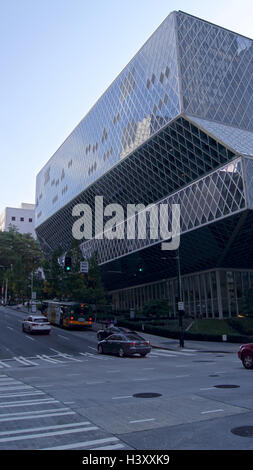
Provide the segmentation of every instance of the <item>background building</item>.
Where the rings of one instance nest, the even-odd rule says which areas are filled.
[[[77,203],[85,203],[94,209],[94,196],[103,195],[105,205],[116,202],[125,208],[128,203],[154,204],[167,203],[170,207],[176,203],[181,205],[181,230],[180,259],[186,312],[193,316],[218,317],[238,315],[248,287],[253,287],[253,194],[252,190],[253,160],[253,41],[242,36],[185,13],[178,11],[169,15],[120,74],[38,174],[36,186],[36,232],[43,248],[48,255],[60,245],[66,251],[72,242],[73,208]],[[149,301],[155,299],[169,299],[171,315],[176,315],[175,299],[177,292],[175,253],[161,251],[161,239],[153,241],[149,236],[144,240],[99,240],[95,238],[81,243],[83,254],[87,258],[96,250],[106,286],[112,293],[115,308],[140,308]],[[125,213],[121,223],[125,227]],[[141,262],[142,270],[137,270]]]
[[[6,207],[0,216],[0,231],[8,231],[10,226],[15,226],[19,232],[23,234],[26,233],[31,233],[34,238],[36,238],[35,227],[35,204],[21,203],[20,207],[16,208],[10,207]]]

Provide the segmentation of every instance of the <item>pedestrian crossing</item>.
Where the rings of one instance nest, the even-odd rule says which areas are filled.
[[[117,356],[107,355],[101,355],[96,352],[81,352],[74,354],[69,354],[59,351],[54,350],[56,354],[39,354],[30,357],[18,356],[14,356],[11,358],[0,360],[0,372],[11,368],[30,367],[56,366],[60,366],[72,363],[81,363],[93,360],[96,362],[103,361],[108,361],[123,360]],[[196,350],[187,350],[181,351],[169,350],[153,348],[151,352],[146,357],[146,359],[158,358],[189,357],[196,355]]]
[[[132,449],[116,437],[90,421],[83,416],[81,418],[77,411],[65,405],[58,400],[48,395],[44,392],[19,380],[9,377],[4,374],[0,374],[0,450],[19,449],[33,450],[31,449],[42,450],[71,449],[94,450]]]

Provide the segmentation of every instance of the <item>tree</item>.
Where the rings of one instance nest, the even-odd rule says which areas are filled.
[[[31,280],[32,274],[36,272],[42,265],[44,261],[44,256],[39,244],[38,241],[34,240],[30,234],[21,234],[14,228],[12,226],[8,232],[0,232],[0,278],[2,282],[8,279],[8,292],[10,296],[19,298],[30,297],[31,293]]]
[[[106,294],[103,286],[96,255],[92,256],[89,261],[89,270],[88,274],[80,273],[80,263],[83,259],[83,257],[78,241],[74,240],[70,248],[65,256],[71,258],[71,271],[66,273],[62,265],[58,260],[64,255],[60,249],[54,252],[50,260],[45,263],[44,270],[46,278],[44,285],[44,294],[48,299],[57,298],[60,300],[66,300],[82,302],[98,305],[105,305],[107,302]]]

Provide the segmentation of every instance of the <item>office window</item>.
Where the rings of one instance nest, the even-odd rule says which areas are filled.
[[[16,219],[15,215],[14,217],[13,215],[11,218],[12,221],[15,221]]]
[[[29,218],[29,222],[32,222],[33,219],[31,218]]]
[[[22,221],[23,223],[24,219],[23,216],[22,218],[21,216],[20,221]]]

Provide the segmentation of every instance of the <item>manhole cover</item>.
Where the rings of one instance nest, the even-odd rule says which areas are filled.
[[[238,388],[241,386],[237,385],[223,384],[225,385],[216,385],[213,387],[220,388],[225,388],[223,389],[232,388]]]
[[[243,426],[241,427],[234,428],[230,431],[234,434],[244,437],[253,437],[253,426]]]
[[[133,397],[140,398],[152,398],[161,396],[161,394],[159,393],[136,393],[138,394],[134,394]]]
[[[209,377],[219,377],[219,375],[217,374],[211,374],[213,375],[209,375]]]

